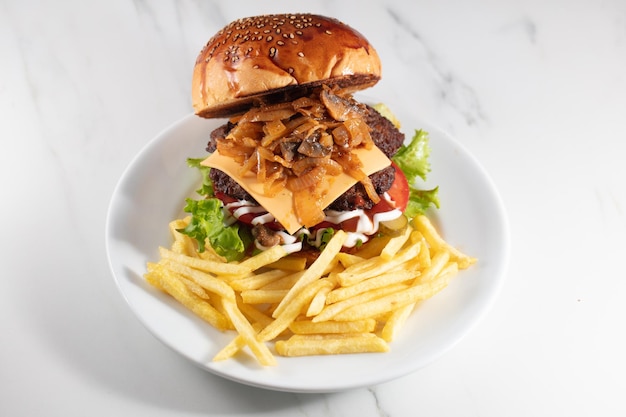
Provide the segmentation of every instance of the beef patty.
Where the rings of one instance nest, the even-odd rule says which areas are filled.
[[[370,134],[374,142],[388,158],[393,156],[404,142],[404,135],[387,119],[370,106],[364,106],[365,112],[363,116],[370,129]],[[362,184],[357,183],[329,205],[329,209],[340,211],[359,209],[371,209],[374,204],[368,196]],[[209,174],[216,192],[220,192],[237,199],[250,201],[256,203],[255,199],[234,180],[222,171],[212,168]],[[377,193],[381,195],[389,190],[395,178],[395,169],[390,166],[369,176]],[[216,151],[216,139],[225,137],[234,125],[229,122],[212,131],[206,150],[211,153]]]

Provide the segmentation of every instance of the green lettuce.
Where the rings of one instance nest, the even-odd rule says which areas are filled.
[[[415,181],[419,178],[425,181],[427,176],[431,169],[429,159],[430,151],[428,133],[423,130],[416,130],[411,142],[407,145],[402,145],[392,159],[397,166],[404,172],[409,184],[409,200],[405,214],[407,217],[411,218],[419,214],[423,214],[431,205],[439,208],[438,191],[438,187],[428,190],[420,190],[415,187]]]
[[[229,261],[240,260],[243,256],[251,240],[248,230],[244,228],[240,229],[238,223],[228,226],[224,224],[223,202],[215,197],[212,182],[209,177],[210,167],[200,164],[205,158],[188,158],[187,163],[189,167],[198,169],[202,179],[202,186],[195,191],[206,198],[202,200],[186,199],[186,205],[183,210],[191,215],[191,220],[187,227],[178,231],[196,240],[199,252],[205,252],[207,240],[215,252],[224,257]]]
[[[208,197],[214,197],[214,191],[212,182],[209,177],[210,167],[202,165],[201,166],[201,162],[206,158],[188,158],[187,163],[189,167],[198,169],[201,175],[202,179],[202,184],[200,189],[195,191],[200,195]]]
[[[420,190],[410,185],[409,195],[409,199],[405,213],[408,218],[412,218],[420,214],[424,214],[425,212],[431,205],[439,209],[438,191],[438,187],[428,190]]]
[[[222,201],[216,198],[209,198],[202,200],[195,200],[188,198],[185,205],[184,211],[191,214],[191,219],[188,225],[183,229],[179,229],[178,231],[194,239],[198,242],[198,248],[199,252],[204,252],[205,248],[205,243],[207,239],[211,246],[219,255],[223,256],[229,261],[240,260],[245,253],[247,245],[248,237],[245,232],[241,233],[237,224],[226,226],[224,223],[224,214],[222,208]]]

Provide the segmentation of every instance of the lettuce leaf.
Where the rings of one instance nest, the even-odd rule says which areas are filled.
[[[198,169],[201,175],[202,179],[202,184],[200,189],[195,191],[200,195],[208,197],[214,197],[214,191],[212,182],[209,177],[210,167],[201,165],[201,163],[206,158],[188,158],[187,163],[189,167]]]
[[[211,246],[219,255],[223,256],[229,261],[240,260],[245,253],[247,245],[245,241],[247,236],[240,235],[239,225],[235,224],[229,226],[225,226],[224,221],[224,214],[222,210],[222,202],[216,198],[209,198],[202,200],[195,200],[188,198],[185,205],[184,211],[191,214],[191,219],[189,224],[183,229],[179,229],[178,231],[198,241],[198,248],[199,252],[204,252],[205,248],[205,242],[208,240]]]
[[[416,130],[411,142],[407,145],[403,144],[391,159],[398,165],[405,175],[410,185],[413,184],[418,176],[425,181],[427,175],[431,170],[429,161],[430,149],[428,142],[428,132],[421,130]]]
[[[438,190],[438,186],[430,190],[421,190],[411,186],[409,188],[409,200],[404,214],[409,218],[412,218],[420,214],[424,214],[425,212],[431,205],[439,209]]]
[[[421,190],[415,187],[415,181],[419,178],[425,181],[431,169],[430,163],[428,159],[430,155],[429,139],[427,131],[421,130],[416,130],[411,142],[407,145],[402,145],[392,159],[405,175],[409,184],[409,200],[405,214],[407,217],[411,218],[419,214],[423,214],[431,205],[439,208],[438,191],[438,187],[428,190]]]

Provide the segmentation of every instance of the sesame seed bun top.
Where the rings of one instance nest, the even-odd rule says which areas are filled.
[[[198,56],[194,68],[192,82],[192,104],[197,115],[208,118],[223,117],[242,112],[254,105],[291,100],[306,94],[322,84],[337,86],[355,91],[372,86],[381,78],[381,65],[377,52],[360,33],[336,19],[312,14],[279,14],[243,18],[230,23],[209,40]]]

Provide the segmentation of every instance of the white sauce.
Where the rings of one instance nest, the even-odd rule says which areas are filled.
[[[398,209],[393,209],[389,211],[374,214],[372,219],[361,209],[349,211],[340,211],[326,210],[324,221],[334,224],[338,224],[354,218],[358,218],[356,231],[347,233],[347,238],[344,247],[352,248],[358,244],[367,242],[371,236],[378,232],[381,222],[393,220],[401,216],[402,212]],[[255,214],[267,212],[264,208],[244,200],[240,200],[225,205],[225,224],[230,225],[245,214]],[[311,237],[311,232],[303,227],[292,236],[284,232],[277,232],[283,241],[282,246],[290,253],[295,253],[302,249],[303,236]],[[269,212],[254,218],[251,223],[254,225],[270,223],[275,220],[274,216]],[[321,240],[325,229],[321,229],[316,231],[314,240],[310,242],[313,246],[318,247],[322,244]],[[255,239],[255,246],[260,250],[270,249],[261,245]],[[395,205],[386,192],[383,197],[393,205]]]
[[[260,216],[255,217],[252,221],[252,225],[264,224],[273,222],[275,220],[274,216],[270,213],[269,212],[265,214]]]
[[[338,224],[350,219],[358,218],[356,230],[353,232],[347,232],[347,238],[344,247],[352,248],[358,244],[367,242],[371,236],[378,232],[379,228],[381,222],[393,220],[401,216],[402,212],[398,209],[393,209],[389,211],[377,213],[373,215],[373,219],[371,219],[365,214],[364,210],[359,209],[351,211],[333,211],[329,210],[325,212],[326,215],[324,220],[330,223]],[[315,239],[310,243],[314,246],[318,247],[322,244],[321,240],[324,230],[322,229],[316,231]],[[310,235],[309,231],[305,229],[300,229],[307,232],[300,233]]]

